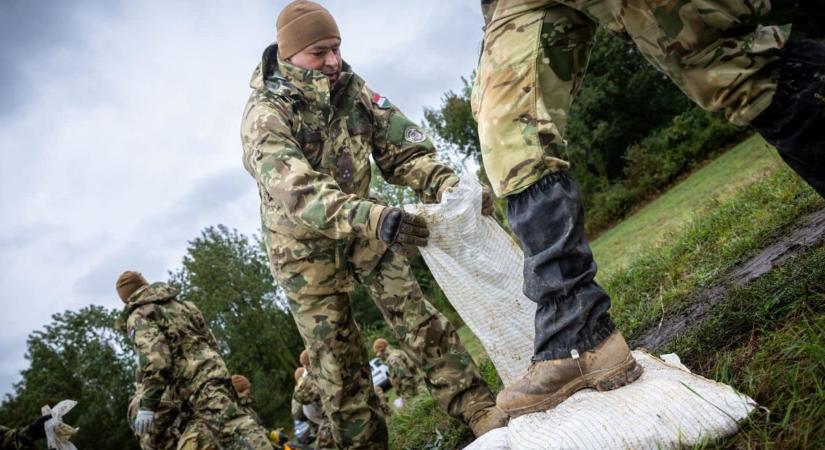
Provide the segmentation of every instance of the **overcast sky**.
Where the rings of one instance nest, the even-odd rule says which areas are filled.
[[[274,40],[275,17],[286,1],[174,1],[1,0],[0,13],[0,318],[0,393],[10,392],[26,363],[24,359],[26,336],[47,324],[52,314],[93,304],[120,307],[114,288],[116,277],[125,269],[141,270],[149,280],[167,279],[167,271],[177,269],[188,242],[208,225],[223,224],[249,234],[259,232],[258,200],[254,182],[242,167],[238,123],[249,92],[248,81],[263,49]],[[420,122],[424,106],[436,107],[443,92],[458,89],[477,61],[482,22],[477,0],[333,0],[321,2],[336,16],[343,38],[342,55],[371,87],[394,102],[410,117]]]

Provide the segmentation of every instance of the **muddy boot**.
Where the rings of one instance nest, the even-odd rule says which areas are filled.
[[[551,409],[565,400],[575,392],[584,388],[594,388],[600,391],[605,391],[617,388],[633,382],[641,375],[642,369],[635,361],[621,333],[615,331],[606,338],[592,350],[584,352],[577,358],[568,358],[534,362],[530,367],[525,377],[499,393],[496,406],[513,418],[524,414]]]
[[[750,125],[768,141],[776,147],[784,161],[822,196],[825,197],[825,44],[814,41],[789,42],[778,65],[779,82],[771,104]]]
[[[479,410],[472,416],[468,422],[468,424],[476,438],[481,436],[491,430],[498,428],[505,427],[509,418],[508,415],[495,406],[492,406],[487,408]]]

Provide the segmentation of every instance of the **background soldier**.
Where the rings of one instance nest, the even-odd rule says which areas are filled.
[[[296,398],[296,394],[299,384],[303,377],[305,372],[305,367],[298,367],[294,373],[295,385],[291,402],[291,413],[294,423],[294,435],[300,444],[308,444],[313,441],[317,432],[317,424],[309,420],[303,412],[303,406]]]
[[[472,97],[485,169],[497,195],[508,197],[508,219],[524,250],[524,294],[538,304],[535,322],[535,361],[525,378],[499,393],[497,406],[514,416],[553,407],[580,388],[610,389],[634,381],[640,373],[620,333],[616,331],[609,314],[610,298],[595,282],[596,266],[583,230],[584,216],[578,187],[568,176],[564,136],[569,107],[582,81],[597,25],[628,35],[647,59],[675,82],[694,102],[711,111],[724,110],[730,122],[750,125],[777,148],[785,161],[822,195],[825,190],[825,46],[815,42],[788,43],[789,27],[761,27],[756,22],[770,11],[770,0],[481,0],[486,23],[483,49]]]
[[[421,380],[416,366],[406,353],[398,349],[393,349],[385,339],[379,338],[374,341],[373,346],[373,351],[388,367],[392,385],[403,404],[407,403],[418,394],[418,390]]]
[[[241,438],[247,446],[258,450],[271,449],[264,432],[252,419],[242,413],[229,382],[229,375],[224,362],[217,350],[217,344],[195,304],[176,300],[177,290],[165,283],[148,284],[140,273],[127,271],[118,278],[116,285],[118,294],[125,304],[123,317],[128,335],[135,345],[138,356],[138,382],[143,386],[133,427],[140,436],[150,431],[158,412],[168,406],[162,403],[164,391],[174,389],[176,399],[182,399],[180,409],[191,411],[191,417],[182,433],[178,449],[211,449],[233,444]],[[231,424],[231,433],[227,429]]]
[[[267,48],[250,81],[253,90],[243,116],[241,130],[245,168],[256,179],[261,200],[262,233],[275,279],[287,294],[291,311],[308,350],[322,396],[323,407],[332,420],[336,443],[346,447],[387,447],[386,425],[371,384],[369,367],[362,337],[353,320],[349,296],[356,278],[364,284],[402,344],[423,368],[434,399],[443,410],[468,424],[477,436],[504,423],[507,417],[494,407],[494,401],[470,357],[461,344],[453,326],[425,300],[405,257],[386,248],[402,244],[425,245],[428,232],[424,218],[368,200],[372,155],[382,175],[391,183],[409,186],[423,202],[438,202],[443,192],[458,181],[451,169],[435,160],[433,146],[420,127],[410,121],[384,97],[370,90],[341,58],[339,29],[331,15],[322,6],[306,0],[290,3],[277,17],[278,43]],[[485,206],[493,200],[486,194]]]

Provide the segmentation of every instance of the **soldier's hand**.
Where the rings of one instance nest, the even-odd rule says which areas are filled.
[[[389,245],[398,244],[405,245],[426,246],[429,233],[427,226],[426,220],[421,216],[409,213],[397,207],[388,207],[382,211],[378,224],[378,235],[380,239]]]
[[[153,411],[145,410],[139,410],[135,419],[134,424],[134,429],[138,434],[142,434],[146,433],[149,429],[153,421],[154,415]]]
[[[490,188],[486,185],[482,185],[482,204],[481,211],[483,215],[490,216],[494,213],[494,201],[492,192]]]

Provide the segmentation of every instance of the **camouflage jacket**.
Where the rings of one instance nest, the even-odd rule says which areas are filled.
[[[165,283],[155,283],[139,289],[128,299],[123,313],[127,333],[135,346],[138,357],[137,380],[142,386],[143,394],[139,404],[140,409],[156,410],[165,406],[160,404],[165,390],[170,387],[174,388],[176,398],[186,399],[198,390],[205,382],[215,379],[227,380],[230,376],[224,362],[218,351],[217,343],[198,308],[193,303],[176,300],[177,289]]]
[[[34,441],[28,433],[28,427],[23,427],[16,429],[11,429],[0,425],[0,450],[25,450],[34,449]]]
[[[416,365],[406,353],[399,349],[388,348],[381,354],[381,358],[388,367],[392,385],[401,397],[411,397],[416,395],[420,379]]]
[[[420,127],[409,120],[385,98],[367,88],[363,80],[345,64],[341,75],[332,90],[326,76],[318,71],[301,69],[277,59],[277,45],[271,45],[264,53],[262,62],[254,71],[251,81],[252,92],[244,112],[241,127],[244,166],[257,182],[261,204],[263,236],[278,281],[289,291],[311,294],[323,294],[352,289],[352,279],[339,274],[313,273],[306,268],[308,261],[334,260],[339,270],[355,239],[367,241],[378,247],[370,250],[382,254],[386,249],[377,238],[376,219],[385,207],[369,199],[372,156],[383,177],[390,183],[409,186],[423,202],[437,202],[441,189],[457,179],[452,170],[435,159],[435,149]]]

